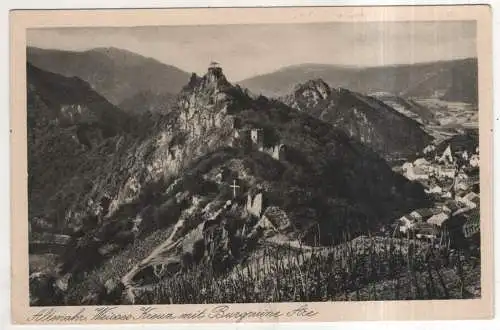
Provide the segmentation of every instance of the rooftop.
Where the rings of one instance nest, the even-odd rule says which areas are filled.
[[[427,220],[427,223],[440,226],[449,219],[449,215],[443,212],[441,212],[441,213],[433,215],[432,217]]]
[[[407,214],[402,216],[398,219],[400,220],[404,219],[404,218],[410,221],[416,221],[416,220],[411,214]]]
[[[425,209],[418,209],[412,212],[412,213],[415,212],[419,214],[419,215],[424,217],[426,216],[430,216],[434,214],[435,213],[432,209],[428,209],[424,208]]]
[[[474,192],[470,192],[468,193],[463,197],[466,199],[471,200],[476,197],[479,197],[479,195]]]

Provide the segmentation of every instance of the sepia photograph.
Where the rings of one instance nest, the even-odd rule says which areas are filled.
[[[145,305],[177,305],[458,300],[482,299],[483,225],[482,191],[483,155],[480,151],[480,115],[491,110],[479,101],[478,23],[476,19],[439,20],[429,16],[429,20],[378,20],[168,25],[28,27],[25,31],[25,73],[26,170],[26,216],[26,237],[29,307]]]

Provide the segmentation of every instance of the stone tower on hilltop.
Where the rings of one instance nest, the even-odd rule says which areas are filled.
[[[218,62],[211,62],[208,68],[207,72],[202,79],[201,88],[217,89],[219,90],[227,88],[231,86],[224,74],[223,71]]]
[[[223,78],[225,79],[222,68],[220,66],[218,62],[214,62],[214,61],[210,63],[207,76],[212,77],[214,81]]]

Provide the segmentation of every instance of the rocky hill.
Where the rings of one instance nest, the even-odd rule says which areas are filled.
[[[359,68],[320,64],[305,64],[286,67],[277,71],[244,80],[240,84],[258,94],[275,97],[287,94],[298,84],[306,81],[320,78],[334,88],[340,87],[366,94],[380,92],[388,92],[395,95],[407,97],[440,98],[444,100],[471,103],[477,104],[477,58],[408,65],[400,65],[380,67]]]
[[[284,102],[292,107],[329,123],[343,131],[348,135],[367,145],[387,158],[398,158],[412,154],[426,146],[432,139],[421,127],[419,123],[403,115],[376,98],[368,96],[342,88],[332,89],[327,83],[320,79],[316,79],[297,85],[292,94],[282,98]]]
[[[50,203],[39,195],[37,202],[44,206],[40,215],[52,223],[57,214],[68,231],[73,231],[74,243],[67,248],[57,275],[71,274],[72,281],[64,303],[107,303],[96,295],[96,283],[119,282],[128,290],[153,283],[163,277],[188,270],[190,265],[206,262],[220,275],[252,253],[255,242],[270,235],[286,241],[298,241],[306,243],[333,244],[348,234],[353,236],[375,229],[407,211],[430,204],[422,187],[393,172],[383,159],[370,149],[329,124],[277,101],[248,95],[242,88],[227,81],[220,67],[211,67],[203,77],[193,74],[168,112],[145,118],[141,128],[108,137],[94,153],[87,154],[85,164],[74,170],[68,184],[59,186],[58,203]],[[45,162],[45,169],[55,171],[53,160]],[[36,177],[40,172],[30,172]]]
[[[89,83],[92,88],[115,105],[119,105],[120,103],[138,93],[144,93],[161,94],[167,92],[173,94],[177,94],[188,79],[189,74],[173,66],[167,65],[151,58],[147,58],[129,51],[115,48],[97,48],[84,51],[69,51],[53,50],[27,47],[27,60],[38,68],[68,77],[76,76]]]
[[[44,71],[28,63],[27,68],[27,95],[28,105],[27,112],[28,134],[29,203],[30,216],[44,215],[51,217],[53,225],[60,224],[64,227],[64,210],[71,201],[65,194],[76,189],[80,194],[85,187],[91,186],[95,170],[94,166],[98,166],[109,156],[100,154],[107,142],[132,130],[132,118],[97,93],[85,82],[79,78],[68,78]]]

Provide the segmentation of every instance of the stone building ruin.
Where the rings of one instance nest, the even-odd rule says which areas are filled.
[[[263,205],[263,193],[259,193],[252,197],[252,195],[248,194],[247,198],[246,211],[250,214],[256,217],[260,218],[262,213]]]
[[[251,129],[251,140],[253,145],[257,150],[262,151],[263,151],[264,145],[264,132],[262,129],[254,128],[255,129]]]
[[[277,160],[282,160],[285,158],[285,154],[286,146],[283,144],[277,144],[279,145],[275,145],[268,148],[264,148],[264,150],[263,151],[267,153],[272,157]]]
[[[283,160],[285,157],[286,146],[282,143],[278,143],[270,146],[264,146],[265,134],[264,130],[260,128],[245,129],[241,129],[235,128],[232,139],[229,144],[230,146],[234,147],[241,148],[246,151],[259,151],[264,152],[268,154],[272,157],[277,160]]]

